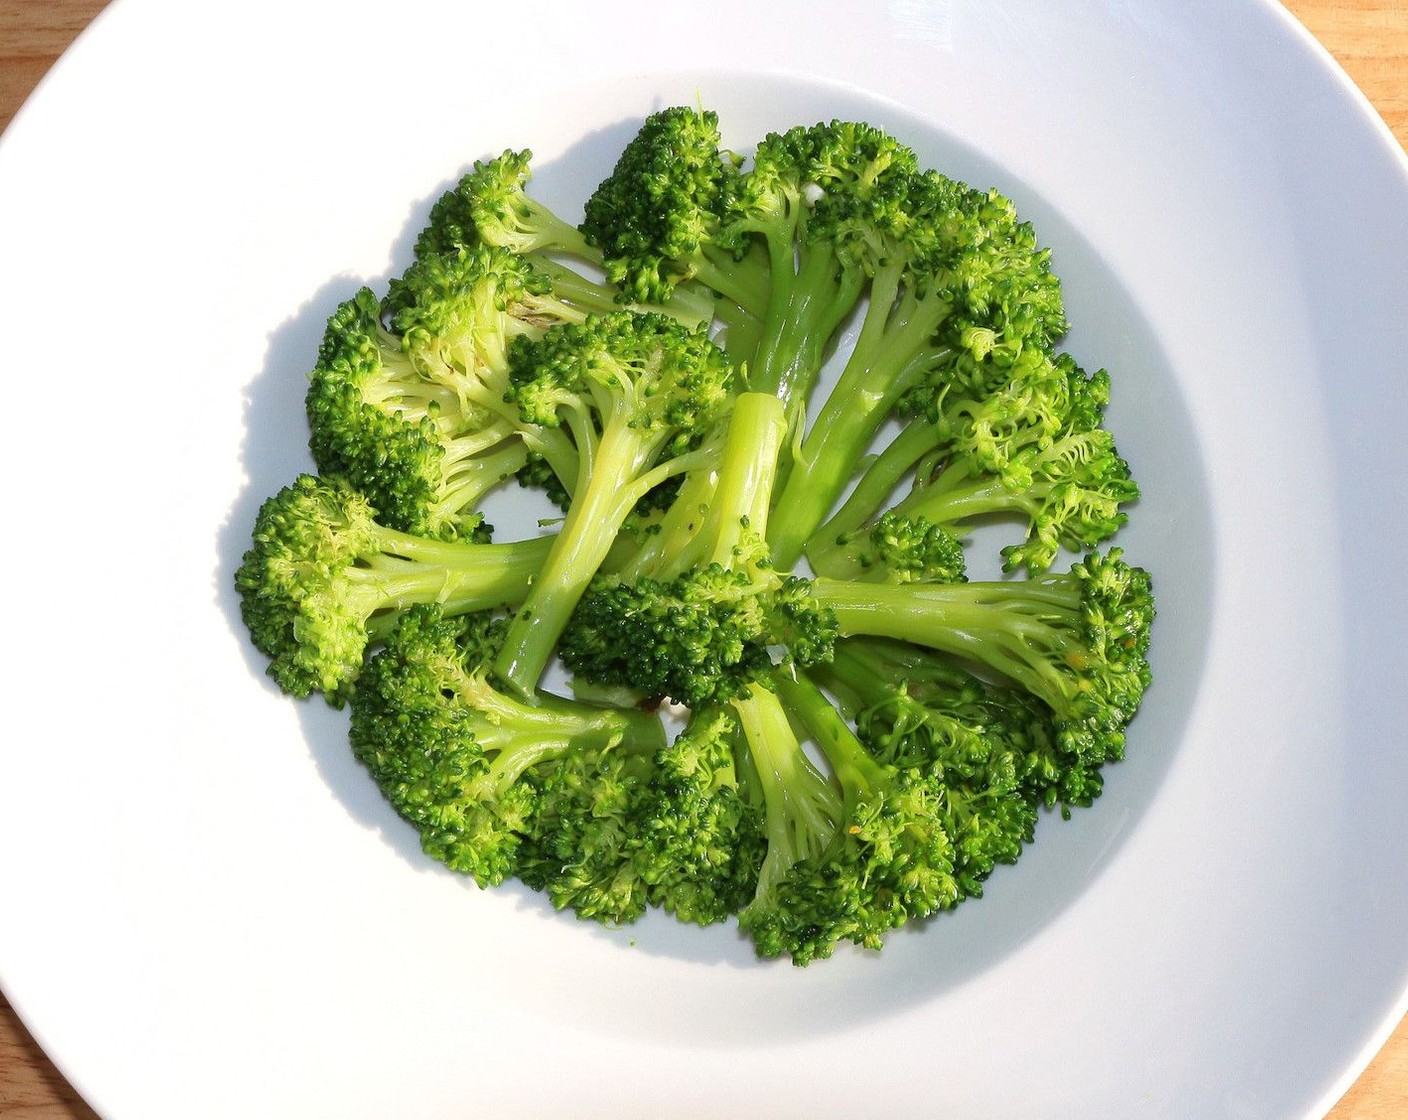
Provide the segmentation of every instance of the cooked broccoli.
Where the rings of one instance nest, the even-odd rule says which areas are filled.
[[[438,604],[420,604],[406,611],[386,636],[384,647],[371,658],[351,699],[351,747],[396,810],[419,830],[425,852],[488,887],[517,874],[563,899],[574,894],[574,881],[604,839],[587,836],[611,810],[591,821],[584,812],[629,797],[630,767],[636,759],[646,768],[665,743],[663,724],[655,714],[627,709],[596,708],[538,691],[529,700],[504,694],[490,679],[488,668],[506,630],[502,618],[482,613],[451,619]],[[608,917],[623,921],[639,912],[629,903]],[[611,908],[599,900],[590,912],[598,917]]]
[[[607,312],[628,301],[636,310],[658,310],[695,327],[708,323],[715,313],[711,294],[696,285],[678,285],[660,296],[632,300],[623,290],[598,282],[560,262],[564,255],[595,269],[602,266],[602,256],[579,230],[529,194],[532,153],[526,150],[508,150],[492,160],[480,161],[432,206],[428,223],[417,238],[415,250],[418,257],[456,252],[486,244],[530,257],[534,267],[549,278],[558,297],[587,311]]]
[[[487,888],[515,878],[583,919],[620,926],[655,908],[702,927],[735,918],[760,955],[806,965],[848,944],[879,950],[890,933],[984,893],[996,868],[1019,858],[1048,809],[1065,815],[1097,798],[1150,683],[1151,579],[1112,543],[1140,492],[1104,421],[1112,380],[1059,350],[1067,319],[1050,255],[1008,199],[921,167],[915,150],[873,125],[837,120],[772,131],[747,155],[726,149],[713,111],[673,106],[647,116],[573,225],[530,194],[531,153],[516,149],[479,162],[434,204],[410,265],[380,296],[363,288],[329,319],[305,398],[315,467],[262,505],[235,581],[246,627],[285,692],[350,707],[352,749],[431,855]],[[490,493],[506,486],[541,489],[558,508],[517,539],[490,541]],[[975,577],[992,521],[1010,522],[1022,536],[999,551],[1006,578]],[[571,697],[552,691],[554,661],[569,674]],[[820,373],[833,360],[840,374],[823,395]]]
[[[271,658],[267,671],[283,691],[301,698],[320,691],[337,707],[345,702],[359,675],[368,646],[380,640],[411,605],[434,601],[447,612],[460,614],[514,605],[523,599],[551,548],[551,538],[505,543],[443,541],[401,532],[380,524],[367,498],[342,479],[303,475],[261,505],[253,530],[253,541],[235,575],[242,616],[256,648]]]
[[[961,359],[952,376],[928,396],[912,390],[912,407],[927,406],[868,464],[845,503],[809,539],[805,555],[817,571],[837,577],[856,577],[887,561],[881,539],[962,536],[969,527],[999,517],[1015,518],[1025,524],[1025,541],[1003,549],[1004,567],[1038,574],[1050,568],[1062,548],[1078,552],[1092,549],[1113,535],[1127,520],[1126,508],[1140,493],[1109,432],[1100,426],[1110,382],[1104,370],[1088,377],[1067,354],[1053,358],[1039,347],[1026,347],[1012,365],[1000,364],[994,389],[983,378],[962,373],[993,364]],[[887,506],[890,494],[913,471],[913,487],[905,497]]]
[[[902,189],[917,165],[915,153],[878,128],[856,122],[834,121],[770,134],[759,143],[751,169],[742,176],[729,209],[727,236],[736,242],[758,237],[767,248],[771,281],[770,298],[749,375],[751,388],[777,393],[794,413],[803,409],[842,324],[869,291],[872,276],[884,255],[895,252],[897,229],[904,224]]]
[[[550,324],[580,322],[585,314],[556,298],[547,279],[523,258],[502,250],[481,246],[426,257],[412,265],[381,301],[365,288],[340,306],[331,317],[309,385],[306,404],[314,462],[321,474],[343,476],[368,496],[386,525],[420,535],[451,537],[473,532],[480,523],[479,502],[489,490],[514,475],[534,456],[549,465],[564,487],[575,485],[578,453],[563,433],[527,425],[503,399],[508,383],[507,350],[514,337],[538,337]]]
[[[808,548],[807,558],[816,572],[837,578],[882,582],[960,582],[966,579],[966,556],[961,538],[943,524],[931,521],[922,514],[907,515],[887,509],[873,522],[829,538],[821,534],[822,540]]]
[[[840,799],[836,825],[819,850],[813,850],[792,861],[772,887],[770,898],[756,900],[739,917],[765,957],[786,952],[797,966],[830,955],[841,940],[879,950],[888,931],[957,903],[961,896],[954,874],[954,850],[945,826],[949,823],[949,793],[941,780],[943,771],[878,761],[833,704],[807,676],[778,673],[773,681],[781,706],[799,721],[823,756]]]
[[[748,752],[748,773],[755,777],[756,796],[762,803],[766,846],[752,897],[739,914],[740,926],[749,931],[761,956],[779,956],[795,948],[802,952],[809,914],[801,913],[796,923],[789,922],[789,912],[777,891],[797,863],[820,860],[844,821],[846,807],[840,790],[809,756],[785,706],[774,691],[755,683],[732,701]]]
[[[622,311],[588,318],[583,324],[555,327],[537,340],[520,339],[510,352],[510,381],[505,395],[527,423],[570,432],[580,458],[580,475],[555,543],[510,627],[495,667],[500,678],[523,695],[535,688],[580,597],[605,560],[628,516],[646,494],[678,473],[711,467],[717,454],[709,439],[732,402],[734,369],[706,335],[659,314]]]
[[[1062,573],[1050,573],[1024,580],[926,584],[867,583],[818,577],[812,586],[816,603],[834,613],[841,636],[863,635],[901,640],[973,661],[1027,690],[1051,709],[1062,746],[1088,761],[1103,762],[1123,757],[1125,728],[1135,714],[1151,679],[1146,657],[1154,609],[1148,573],[1123,561],[1119,548],[1105,554],[1091,553]]]
[[[778,455],[787,428],[781,401],[769,393],[740,394],[733,408],[715,472],[695,474],[642,548],[619,568],[594,580],[561,636],[560,655],[567,668],[598,685],[621,685],[668,697],[692,708],[730,699],[774,666],[774,649],[803,664],[826,659],[832,638],[830,617],[812,607],[807,581],[772,568],[763,539]]]
[[[881,760],[910,765],[939,765],[945,769],[946,781],[962,791],[960,804],[975,807],[963,826],[947,830],[961,849],[961,838],[997,829],[983,844],[999,863],[1006,860],[998,852],[1015,856],[1037,807],[1058,808],[1068,817],[1072,808],[1090,805],[1104,786],[1100,761],[1083,758],[1063,746],[1051,708],[1023,687],[982,678],[951,656],[910,644],[882,639],[851,637],[837,643],[833,661],[812,671],[836,699],[841,710],[854,721],[859,735]],[[977,865],[970,852],[956,867]]]
[[[632,859],[633,870],[646,885],[647,901],[686,921],[705,926],[728,919],[748,904],[755,894],[758,875],[766,850],[762,808],[737,713],[731,705],[716,703],[692,712],[686,727],[656,759],[657,769],[644,805]]]
[[[770,538],[777,563],[789,566],[798,560],[806,543],[859,470],[871,441],[907,393],[924,380],[941,380],[962,355],[1048,346],[1066,330],[1059,285],[1029,225],[1019,221],[1011,202],[994,192],[978,192],[933,172],[905,176],[884,225],[871,224],[884,235],[878,246],[864,242],[873,273],[867,309],[855,343],[836,384],[817,412],[797,452],[796,463],[779,498]]]
[[[636,303],[660,303],[673,297],[684,284],[698,282],[722,297],[716,311],[726,322],[739,323],[760,317],[767,303],[769,279],[764,258],[743,246],[721,239],[721,226],[738,177],[738,159],[721,150],[716,113],[674,106],[650,115],[622,152],[610,176],[599,185],[586,202],[581,230],[587,242],[600,256],[608,279]]]

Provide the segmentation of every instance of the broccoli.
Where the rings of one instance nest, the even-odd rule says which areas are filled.
[[[804,912],[792,923],[785,900],[780,900],[777,891],[795,865],[820,859],[844,822],[846,805],[838,788],[808,755],[785,707],[774,691],[755,682],[730,702],[742,731],[748,759],[747,773],[755,779],[755,798],[762,803],[765,847],[752,897],[739,913],[740,926],[749,932],[760,955],[772,957],[798,950],[800,964],[811,916]]]
[[[778,673],[773,681],[780,705],[801,724],[826,761],[840,803],[835,826],[823,846],[793,861],[772,888],[772,898],[752,904],[739,917],[765,956],[786,952],[797,966],[831,955],[837,942],[847,940],[871,949],[880,949],[887,932],[957,903],[961,896],[953,872],[954,850],[946,829],[948,792],[935,771],[883,762],[873,755],[833,704],[805,674]]]
[[[526,701],[496,688],[488,671],[507,630],[506,616],[484,613],[450,618],[435,604],[414,606],[402,616],[370,661],[351,700],[353,750],[399,813],[418,829],[426,853],[488,888],[514,876],[581,918],[617,925],[634,921],[652,904],[700,925],[718,922],[738,911],[753,891],[762,844],[756,809],[740,795],[731,752],[735,728],[722,709],[698,718],[670,745],[658,715],[640,709],[595,707],[539,690]]]
[[[737,325],[756,321],[767,305],[769,281],[765,258],[722,237],[722,224],[738,178],[738,159],[721,150],[717,113],[674,106],[650,115],[619,157],[610,175],[597,187],[585,204],[581,233],[602,262],[607,278],[631,301],[657,304],[671,299],[684,284],[699,283],[719,295],[716,312],[725,323]]]
[[[354,752],[398,813],[418,829],[425,852],[484,887],[498,885],[515,874],[563,899],[570,897],[595,844],[608,846],[583,810],[628,801],[633,760],[646,768],[665,743],[664,728],[655,714],[627,709],[595,708],[540,691],[529,702],[503,693],[491,682],[487,668],[506,631],[503,617],[482,613],[450,618],[438,604],[419,604],[404,612],[369,662],[351,699],[351,742]],[[629,901],[618,911],[599,898],[590,913],[628,920],[640,910]]]
[[[677,285],[659,299],[630,300],[626,293],[610,285],[597,282],[559,261],[562,256],[574,259],[593,270],[602,267],[602,256],[579,230],[529,194],[532,152],[508,150],[492,160],[480,161],[432,206],[427,226],[420,232],[414,249],[418,257],[449,254],[486,244],[529,257],[534,267],[548,277],[558,297],[586,311],[607,312],[626,302],[637,310],[654,310],[677,317],[688,326],[703,326],[714,317],[714,301],[707,291],[693,285]]]
[[[903,218],[897,208],[903,197],[902,187],[918,164],[912,151],[879,129],[858,122],[832,121],[770,134],[759,143],[751,169],[742,176],[730,206],[725,236],[735,242],[757,237],[767,247],[772,290],[749,375],[750,388],[777,393],[795,414],[803,409],[842,324],[867,293],[880,255],[894,250],[887,245]]]
[[[631,867],[645,885],[647,901],[684,921],[704,925],[720,922],[737,913],[753,899],[766,849],[762,807],[736,710],[729,704],[712,704],[693,711],[683,731],[656,758],[656,771],[642,812]]]
[[[443,541],[405,533],[380,524],[368,499],[342,478],[303,475],[262,504],[255,521],[252,543],[235,575],[242,616],[256,648],[270,658],[268,672],[284,692],[301,698],[320,691],[336,706],[344,704],[359,675],[367,648],[380,640],[412,604],[433,602],[449,613],[467,613],[516,604],[526,595],[551,546],[551,538],[505,543]]]
[[[715,113],[675,106],[647,116],[573,225],[530,195],[531,153],[513,149],[478,163],[433,205],[409,267],[380,294],[358,290],[330,316],[305,396],[315,468],[263,503],[235,580],[245,625],[283,691],[349,708],[352,751],[431,856],[487,888],[515,879],[583,920],[621,926],[655,908],[700,927],[735,919],[760,956],[807,966],[850,944],[877,951],[892,933],[982,895],[996,869],[1021,857],[1044,813],[1070,814],[1099,796],[1151,681],[1152,578],[1114,542],[1140,492],[1104,421],[1112,380],[1060,351],[1067,316],[1049,254],[1009,199],[921,167],[915,150],[870,124],[837,120],[772,131],[747,156],[725,149]],[[507,541],[484,522],[491,494],[508,485],[542,490],[562,513]],[[993,520],[1022,535],[999,550],[1005,578],[976,577]],[[549,686],[554,661],[569,674],[570,697]],[[820,371],[833,360],[840,374],[823,392]]]
[[[807,580],[778,572],[769,563],[763,539],[778,455],[787,428],[781,401],[771,394],[749,392],[736,398],[715,473],[695,473],[646,543],[622,565],[594,580],[562,633],[559,653],[566,668],[597,685],[618,685],[668,697],[692,708],[730,699],[773,667],[775,648],[803,664],[826,659],[833,636],[828,615],[812,607]]]
[[[581,232],[527,192],[531,176],[532,151],[511,149],[490,160],[478,160],[450,191],[445,192],[432,206],[427,224],[417,237],[415,251],[417,257],[451,253],[484,243],[520,254],[559,252],[594,264],[601,258],[590,248]]]
[[[1118,548],[1105,554],[1091,553],[1065,571],[1022,580],[924,584],[872,583],[817,577],[812,588],[816,603],[834,614],[841,637],[859,635],[897,639],[973,661],[1028,691],[1051,710],[1062,747],[1090,762],[1110,761],[1123,757],[1125,727],[1135,714],[1151,679],[1146,656],[1154,610],[1149,573],[1125,562]]]
[[[808,548],[807,558],[815,572],[836,578],[883,582],[963,582],[966,578],[966,555],[962,541],[950,528],[921,514],[906,515],[894,510],[886,510],[874,521],[831,538],[825,538]]]
[[[923,537],[961,536],[970,526],[997,517],[1015,518],[1025,523],[1025,541],[1002,549],[1005,570],[1024,568],[1034,575],[1049,569],[1061,548],[1087,551],[1112,536],[1128,520],[1124,507],[1138,498],[1139,491],[1109,432],[1100,426],[1109,390],[1107,372],[1087,376],[1067,354],[1053,358],[1038,347],[1028,347],[996,377],[1000,387],[989,390],[982,377],[954,376],[928,398],[913,390],[911,399],[928,405],[867,465],[847,500],[807,541],[806,556],[817,572],[854,579],[887,559],[886,542]],[[910,472],[916,472],[912,489],[904,498],[885,508],[890,493]],[[984,365],[965,358],[954,369],[958,372]]]
[[[1057,808],[1068,818],[1072,808],[1091,805],[1104,788],[1101,760],[1083,758],[1063,746],[1051,708],[1021,686],[982,678],[951,656],[903,642],[851,636],[836,643],[834,660],[813,670],[814,677],[837,698],[838,707],[853,721],[861,738],[880,760],[912,765],[941,765],[949,786],[962,789],[964,802],[975,809],[962,826],[948,829],[955,840],[998,826],[985,845],[990,852],[1006,851],[1014,860],[1026,838],[1037,807]],[[964,868],[977,864],[971,853],[960,862]]]
[[[512,338],[540,336],[550,324],[582,321],[586,315],[555,297],[547,280],[524,259],[502,250],[482,246],[427,256],[410,267],[381,301],[365,288],[340,306],[330,319],[308,389],[306,404],[313,461],[321,474],[344,476],[371,500],[388,526],[419,535],[451,537],[473,534],[480,522],[479,503],[487,492],[525,467],[531,455],[548,464],[564,487],[575,485],[577,451],[561,432],[527,426],[503,399],[507,386],[507,351]]]
[[[867,447],[904,396],[924,380],[940,380],[961,355],[1047,346],[1066,331],[1059,285],[1029,225],[1019,221],[1011,203],[995,192],[979,192],[932,172],[906,176],[882,223],[870,222],[868,242],[858,231],[873,271],[868,305],[854,346],[831,392],[820,406],[796,454],[796,463],[778,499],[770,540],[777,563],[791,566],[858,470]]]
[[[629,514],[646,494],[678,473],[709,468],[717,454],[710,438],[732,403],[734,369],[708,337],[658,313],[619,311],[551,329],[536,341],[521,337],[510,353],[510,379],[505,398],[517,406],[525,423],[570,432],[581,462],[581,474],[554,545],[509,630],[494,669],[509,686],[525,696],[536,686],[579,599],[607,556]]]

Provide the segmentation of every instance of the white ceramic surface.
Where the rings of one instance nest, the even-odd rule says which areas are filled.
[[[435,0],[366,2],[117,0],[66,56],[0,143],[0,291],[11,399],[1,449],[11,650],[0,712],[0,983],[48,1052],[104,1116],[127,1118],[846,1116],[1281,1118],[1322,1114],[1406,1009],[1408,912],[1403,587],[1408,161],[1320,48],[1269,1],[1002,0],[482,6]],[[1067,822],[1047,820],[1022,864],[995,874],[987,898],[895,938],[880,956],[848,952],[805,970],[759,962],[731,927],[701,931],[659,919],[613,933],[556,914],[527,891],[481,892],[426,860],[348,754],[343,714],[277,696],[243,637],[230,581],[258,503],[306,466],[303,381],[328,312],[360,282],[379,285],[403,267],[429,203],[472,159],[527,145],[536,151],[535,193],[572,213],[646,111],[697,99],[720,112],[728,139],[744,145],[772,126],[857,115],[894,129],[939,169],[1012,195],[1054,251],[1075,325],[1068,348],[1116,378],[1110,421],[1147,492],[1122,543],[1158,579],[1157,681],[1101,802]]]

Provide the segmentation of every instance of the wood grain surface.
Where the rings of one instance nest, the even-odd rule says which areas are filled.
[[[1408,0],[1288,0],[1286,5],[1335,57],[1365,94],[1402,144],[1408,148]],[[104,0],[1,0],[0,5],[0,131],[5,126],[68,45],[105,5]],[[8,1120],[93,1120],[98,1116],[76,1093],[39,1048],[11,1008],[0,995],[0,1116]],[[1408,1022],[1404,1021],[1376,1058],[1329,1115],[1331,1120],[1403,1120],[1408,1117]]]

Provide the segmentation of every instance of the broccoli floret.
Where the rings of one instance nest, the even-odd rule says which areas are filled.
[[[766,847],[761,803],[756,799],[756,779],[749,779],[749,764],[737,714],[730,705],[717,704],[694,711],[683,731],[656,759],[657,771],[641,822],[633,867],[646,886],[648,901],[687,922],[703,925],[719,922],[738,912],[753,898]]]
[[[408,534],[379,524],[368,500],[341,478],[303,475],[262,505],[255,522],[252,543],[234,577],[243,619],[257,648],[271,659],[267,671],[283,691],[300,698],[319,690],[335,707],[344,704],[361,671],[367,647],[381,639],[407,609],[416,603],[437,602],[447,613],[460,614],[513,605],[522,600],[551,548],[551,538],[509,543],[442,541]]]
[[[623,685],[669,698],[693,708],[730,699],[774,665],[774,651],[803,664],[826,658],[835,632],[828,614],[813,607],[806,579],[777,572],[769,563],[763,538],[777,457],[787,427],[780,400],[771,394],[743,393],[732,410],[716,472],[696,472],[646,544],[619,568],[594,580],[561,636],[560,655],[568,669],[598,685]]]
[[[999,826],[1000,843],[1014,858],[1036,807],[1057,808],[1068,818],[1072,808],[1091,805],[1103,789],[1102,760],[1089,760],[1063,748],[1052,709],[1024,688],[981,678],[953,657],[907,643],[852,637],[837,643],[834,660],[812,672],[838,699],[838,707],[855,722],[859,735],[880,759],[910,765],[939,765],[945,768],[947,782],[963,788],[962,800],[984,806],[972,815],[976,823],[987,817],[984,827]],[[975,829],[949,828],[956,845]],[[972,859],[959,862],[972,867]]]
[[[778,889],[796,864],[820,859],[845,819],[845,805],[839,790],[808,756],[782,702],[772,690],[755,683],[732,701],[747,749],[747,773],[763,812],[765,848],[753,895],[739,915],[740,926],[749,932],[761,957],[776,957],[800,949],[810,933],[808,913],[793,915],[778,895]]]
[[[839,643],[833,663],[817,670],[817,679],[838,696],[841,709],[854,723],[858,735],[878,760],[893,765],[926,771],[935,783],[942,803],[943,827],[953,848],[953,873],[963,897],[980,897],[987,878],[998,864],[1015,862],[1034,835],[1038,806],[1061,798],[1057,786],[1047,781],[1044,767],[1057,760],[1071,776],[1063,788],[1072,789],[1100,770],[1083,766],[1074,758],[1056,755],[1052,714],[1022,689],[983,680],[940,654],[879,640],[851,638]]]
[[[550,323],[580,321],[584,314],[553,296],[549,282],[520,256],[483,246],[425,258],[413,265],[380,302],[365,288],[337,309],[329,322],[306,398],[312,456],[320,474],[344,476],[369,497],[386,525],[420,535],[451,537],[472,534],[478,523],[478,505],[485,494],[523,468],[530,454],[549,462],[563,487],[575,483],[576,452],[564,434],[526,426],[503,399],[507,384],[507,347],[514,337],[540,335]]]
[[[536,685],[580,596],[605,560],[621,528],[642,497],[674,475],[711,466],[717,454],[709,439],[732,403],[734,371],[724,354],[702,333],[661,315],[621,311],[552,329],[537,340],[521,339],[512,350],[507,400],[517,407],[524,422],[570,433],[581,462],[581,474],[552,549],[508,633],[495,670],[510,687],[525,695]]]
[[[600,253],[608,280],[637,303],[660,303],[673,297],[682,284],[696,281],[721,295],[718,312],[725,322],[736,323],[758,318],[766,306],[768,283],[766,261],[740,244],[721,240],[721,225],[738,177],[738,159],[721,150],[717,113],[674,106],[650,115],[622,152],[610,176],[601,183],[586,202],[581,230],[588,244]]]
[[[1149,573],[1125,563],[1118,548],[1105,554],[1091,553],[1065,571],[1022,580],[935,584],[866,583],[817,577],[812,588],[816,602],[834,613],[841,636],[863,635],[898,639],[974,661],[1029,691],[1052,711],[1062,748],[1093,764],[1123,757],[1125,727],[1136,713],[1151,679],[1146,656],[1154,610]]]
[[[448,253],[485,244],[524,254],[560,252],[591,263],[600,263],[599,255],[592,250],[578,230],[528,193],[532,155],[531,150],[507,150],[494,159],[476,161],[455,187],[441,196],[431,208],[428,223],[418,237],[414,248],[418,257]]]
[[[535,812],[527,828],[528,838],[517,872],[525,884],[546,894],[556,909],[573,911],[578,917],[614,926],[632,923],[642,916],[650,901],[650,888],[637,866],[637,854],[649,811],[656,759],[649,753],[618,749],[589,751],[575,750],[543,762],[526,778],[535,795]],[[637,719],[647,718],[636,709],[603,709],[626,713]]]
[[[598,282],[561,262],[558,257],[574,258],[594,271],[603,265],[601,254],[578,229],[528,194],[532,154],[529,150],[507,151],[490,161],[478,161],[453,189],[441,196],[432,208],[428,223],[416,241],[416,254],[421,257],[489,245],[531,257],[534,266],[550,280],[556,296],[587,311],[605,312],[631,300],[621,289]],[[690,326],[700,326],[713,319],[714,301],[707,291],[695,285],[679,285],[655,301],[640,300],[631,304],[635,310],[654,310],[677,317]]]
[[[920,515],[904,516],[893,511],[886,511],[874,523],[838,536],[832,540],[809,547],[808,558],[816,572],[836,578],[903,583],[914,582],[960,582],[966,579],[966,557],[961,539],[942,524],[937,524]]]
[[[860,468],[867,447],[904,396],[922,379],[939,379],[966,352],[1017,351],[1029,346],[1046,347],[1066,330],[1059,285],[1028,224],[1019,221],[1010,202],[993,192],[979,192],[932,172],[906,176],[885,214],[887,222],[872,221],[866,229],[883,234],[878,246],[861,238],[872,273],[867,310],[852,350],[833,390],[821,405],[796,454],[796,464],[780,494],[769,537],[777,563],[791,566]]]
[[[491,683],[487,668],[506,631],[502,618],[479,615],[448,619],[440,606],[421,604],[406,611],[369,663],[352,698],[351,741],[355,753],[396,810],[418,829],[426,853],[488,887],[519,874],[552,894],[561,905],[581,898],[582,868],[604,857],[600,821],[612,817],[605,805],[623,796],[629,802],[632,760],[648,762],[665,745],[664,728],[657,716],[639,711],[595,708],[540,691],[529,701],[506,695]],[[594,820],[582,812],[584,800],[604,809]],[[590,916],[607,916],[608,907],[598,896]],[[611,919],[639,913],[629,905]]]
[[[950,822],[948,793],[936,769],[882,763],[871,754],[834,705],[807,676],[778,673],[774,682],[780,702],[800,722],[825,759],[839,794],[841,809],[837,825],[821,850],[794,861],[774,887],[772,906],[746,911],[741,919],[765,956],[783,949],[797,966],[828,957],[841,940],[878,950],[889,930],[953,905],[962,897],[953,873],[954,851],[945,827]]]
[[[732,245],[758,239],[766,248],[772,285],[756,348],[748,362],[750,388],[779,394],[793,414],[802,411],[841,326],[866,293],[880,254],[895,251],[882,243],[895,240],[894,232],[905,218],[898,208],[903,198],[903,187],[917,167],[915,153],[881,130],[859,122],[832,121],[770,134],[759,143],[751,168],[741,176],[729,205],[724,237]]]
[[[1140,493],[1109,432],[1100,426],[1110,386],[1105,371],[1087,376],[1067,354],[1054,358],[1030,346],[1012,366],[1002,365],[996,390],[985,384],[992,376],[963,376],[937,389],[924,412],[914,418],[867,467],[847,501],[807,542],[806,556],[817,571],[840,577],[855,577],[875,550],[873,534],[883,523],[891,534],[937,530],[961,537],[972,525],[997,517],[1014,518],[1025,524],[1025,540],[1002,549],[1005,570],[1023,568],[1035,575],[1050,568],[1062,547],[1077,552],[1092,549],[1113,535],[1127,520],[1126,508]],[[886,510],[883,502],[909,472],[916,472],[911,492]],[[968,371],[989,364],[964,361],[956,369]]]

